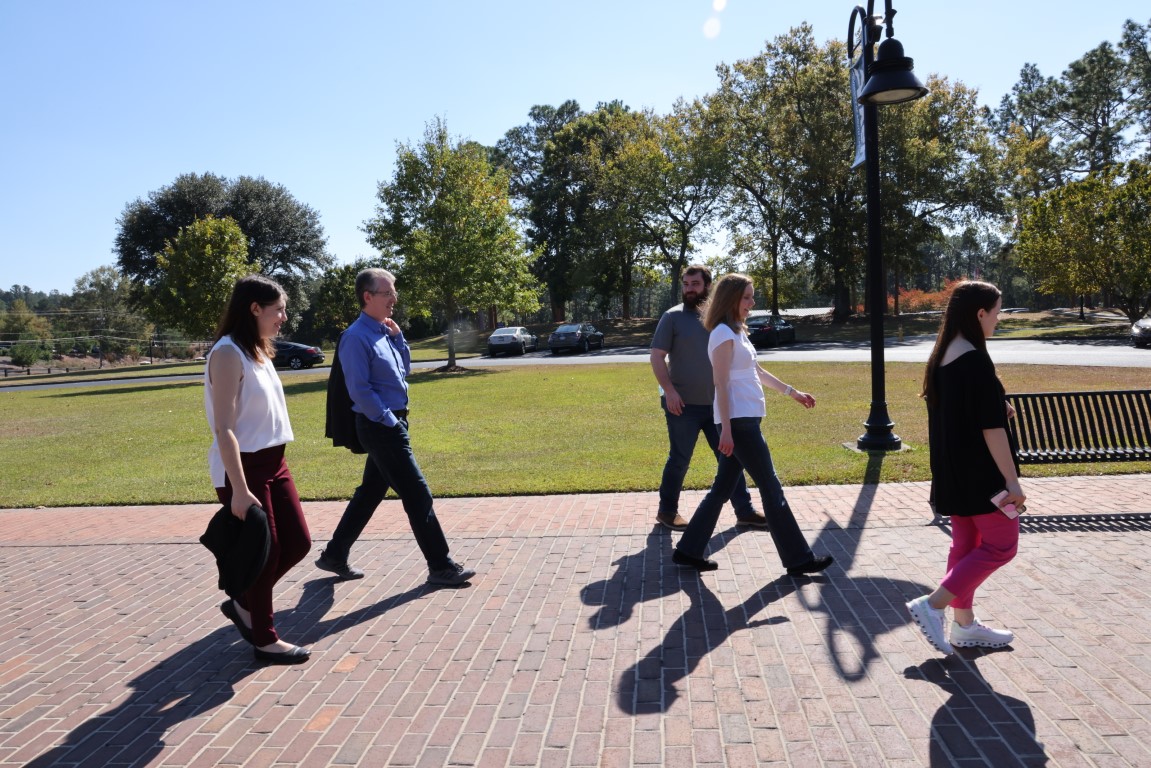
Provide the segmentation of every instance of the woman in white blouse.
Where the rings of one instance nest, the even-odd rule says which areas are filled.
[[[750,278],[741,274],[729,274],[719,280],[705,309],[703,323],[710,333],[708,347],[715,387],[714,418],[720,429],[719,450],[722,455],[712,487],[695,511],[672,557],[675,563],[701,571],[716,570],[719,564],[706,557],[707,545],[714,531],[722,505],[729,497],[740,474],[746,470],[758,488],[769,529],[783,566],[791,576],[799,576],[824,571],[833,561],[832,557],[813,554],[789,506],[774,468],[769,450],[761,430],[761,422],[767,411],[763,387],[778,391],[806,408],[815,407],[815,397],[783,383],[758,365],[755,349],[747,336],[745,321],[754,304],[754,287]]]
[[[294,440],[282,385],[273,365],[274,340],[287,317],[285,292],[276,282],[255,274],[238,280],[218,328],[216,341],[208,356],[205,371],[205,410],[214,437],[209,452],[210,475],[220,501],[240,520],[254,504],[267,514],[271,546],[266,565],[254,584],[237,599],[224,601],[220,610],[234,623],[244,639],[253,645],[256,659],[284,665],[307,661],[309,650],[280,640],[273,624],[272,589],[285,573],[306,555],[311,546],[310,534],[291,473],[284,459],[286,443]]]

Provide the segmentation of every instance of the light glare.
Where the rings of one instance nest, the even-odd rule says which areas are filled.
[[[703,33],[706,38],[711,39],[717,38],[720,32],[720,22],[718,18],[712,17],[707,20],[703,26]]]

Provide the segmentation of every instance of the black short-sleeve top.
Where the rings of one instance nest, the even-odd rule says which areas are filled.
[[[983,430],[1008,427],[1005,391],[995,372],[994,365],[986,351],[975,349],[965,353],[946,365],[939,366],[934,373],[935,407],[928,407],[929,444],[932,479],[932,500],[939,515],[970,516],[995,512],[996,508],[990,498],[1005,488],[1005,479],[995,463],[983,435]]]

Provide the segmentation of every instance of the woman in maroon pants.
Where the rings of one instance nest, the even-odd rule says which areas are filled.
[[[238,280],[219,325],[214,346],[208,355],[205,373],[205,409],[214,438],[208,454],[211,478],[221,502],[242,520],[253,503],[267,513],[271,545],[266,566],[254,584],[240,598],[226,600],[220,609],[253,646],[256,659],[279,664],[295,664],[308,660],[309,650],[280,640],[273,625],[272,587],[310,551],[311,538],[292,477],[284,459],[285,444],[293,439],[283,388],[273,365],[274,349],[273,342],[286,318],[286,294],[276,282],[254,274]]]

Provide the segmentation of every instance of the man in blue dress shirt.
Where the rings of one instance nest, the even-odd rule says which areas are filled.
[[[355,413],[357,437],[368,454],[361,483],[353,495],[329,543],[315,563],[318,567],[347,579],[363,578],[363,571],[348,564],[350,550],[390,488],[399,495],[417,543],[429,567],[428,584],[458,586],[475,576],[475,572],[451,560],[449,546],[434,511],[432,494],[412,452],[408,429],[408,388],[405,377],[411,372],[409,345],[391,315],[398,298],[391,272],[373,267],[359,272],[354,286],[362,309],[360,316],[342,335],[337,352]]]

